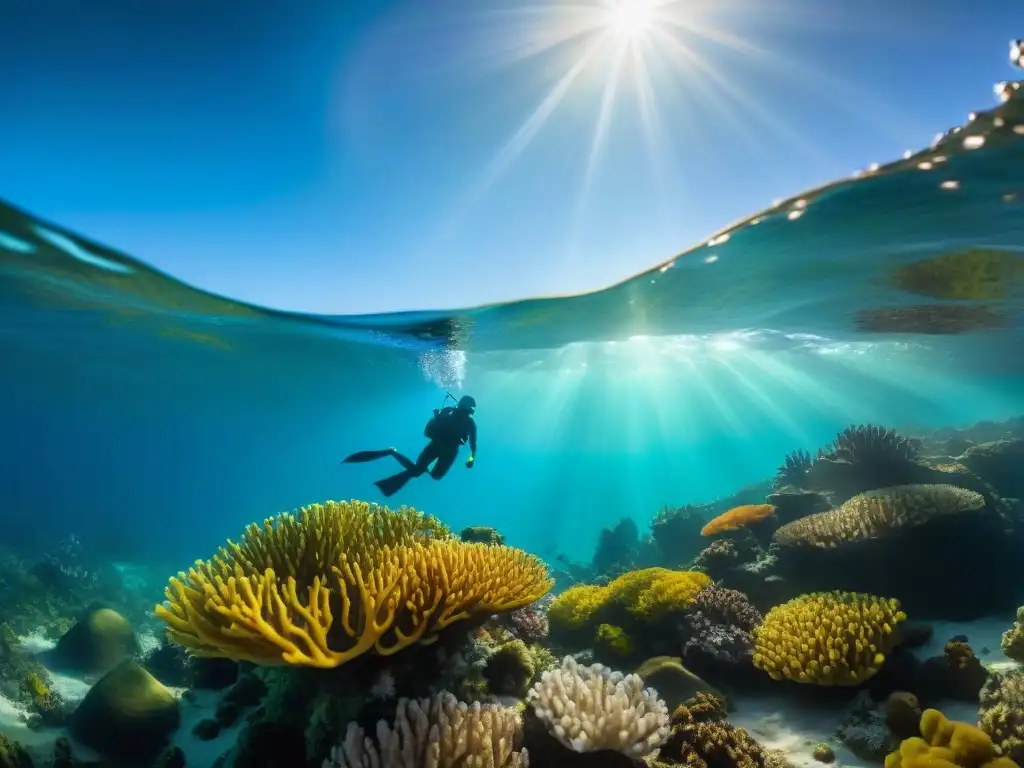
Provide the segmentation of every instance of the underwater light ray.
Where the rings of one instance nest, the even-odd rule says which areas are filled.
[[[709,402],[715,413],[720,414],[723,420],[736,432],[742,432],[745,428],[745,423],[731,406],[693,361],[685,361],[690,368],[690,375],[686,377],[686,381],[692,388],[697,396]],[[704,407],[694,407],[699,412],[704,411]],[[695,402],[695,406],[700,405]]]
[[[780,400],[771,397],[766,390],[765,383],[757,383],[748,375],[739,370],[739,367],[718,355],[713,355],[714,359],[727,370],[740,386],[745,395],[753,402],[760,403],[763,407],[762,412],[774,422],[784,428],[789,435],[803,439],[805,435],[799,422],[785,415],[780,406]],[[784,380],[765,376],[761,381],[776,385],[792,398],[797,392],[789,388]],[[756,367],[754,360],[759,355],[749,351],[742,357],[742,362],[752,367]]]
[[[833,159],[791,125],[720,73],[710,64],[683,44],[680,40],[660,30],[658,36],[669,55],[674,54],[714,83],[715,89],[705,87],[706,92],[711,94],[711,99],[721,112],[732,117],[730,121],[747,144],[763,150],[763,142],[759,141],[758,132],[748,122],[738,118],[734,110],[729,107],[729,97],[743,109],[753,113],[760,123],[819,163],[833,165]],[[676,71],[682,71],[682,67],[675,67]]]

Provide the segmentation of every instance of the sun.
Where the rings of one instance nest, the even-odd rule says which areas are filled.
[[[653,4],[648,0],[615,0],[608,10],[606,22],[609,31],[624,38],[633,39],[640,37],[650,30],[654,19]]]

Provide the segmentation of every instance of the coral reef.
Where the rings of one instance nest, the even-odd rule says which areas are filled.
[[[413,700],[403,699],[398,702],[393,725],[381,720],[377,726],[375,744],[357,723],[350,723],[343,742],[333,749],[329,760],[324,762],[324,768],[456,768],[463,765],[479,766],[483,768],[525,768],[528,764],[527,753],[514,748],[522,718],[515,710],[496,706],[464,705],[449,693],[442,693],[430,699]]]
[[[895,600],[854,593],[833,592],[807,594],[775,607],[766,615],[763,623],[754,630],[755,651],[752,663],[776,680],[786,679],[798,682],[822,685],[858,685],[874,675],[885,661],[886,656],[898,643],[897,625],[907,618]]]
[[[546,595],[534,603],[506,613],[500,614],[498,618],[499,622],[510,630],[513,634],[527,643],[540,643],[545,641],[548,637],[550,627],[547,613],[554,598],[550,595]]]
[[[727,722],[724,707],[712,694],[698,694],[692,701],[675,709],[670,720],[670,735],[654,760],[649,761],[650,768],[668,768],[672,766],[687,766],[691,768],[768,768],[782,764],[780,759],[763,748],[743,728],[736,728]]]
[[[1020,768],[1010,758],[997,756],[994,745],[987,735],[977,727],[964,723],[949,721],[939,710],[929,709],[922,714],[920,722],[921,738],[914,737],[903,741],[898,750],[888,755],[885,760],[885,768],[935,768],[939,766],[956,766],[966,768]]]
[[[528,699],[537,717],[564,747],[574,752],[613,750],[635,758],[642,757],[660,746],[669,734],[669,714],[664,702],[658,698],[656,691],[644,688],[643,680],[638,675],[624,675],[597,664],[587,667],[581,666],[570,656],[566,656],[559,668],[547,671],[530,692]]]
[[[701,529],[701,536],[712,536],[753,526],[775,514],[775,505],[767,504],[748,504],[732,508],[714,518]]]
[[[662,568],[649,568],[624,574],[604,587],[590,586],[574,587],[557,596],[549,609],[549,618],[553,631],[558,627],[574,628],[589,625],[603,613],[620,609],[633,618],[652,623],[672,613],[688,608],[699,591],[711,583],[707,575],[694,571],[674,571]]]
[[[712,661],[734,664],[750,662],[754,645],[752,632],[765,618],[752,606],[746,596],[736,590],[711,585],[701,590],[695,597],[689,611],[682,620],[683,632],[686,638],[683,648],[683,657],[689,661],[705,665]]]
[[[1002,753],[1019,764],[1024,764],[1024,670],[1018,669],[992,674],[979,693],[980,710],[979,715],[979,726],[992,740]]]
[[[887,725],[888,707],[879,708],[867,690],[861,690],[849,704],[842,721],[836,728],[834,734],[836,739],[854,754],[866,761],[874,763],[881,763],[887,754],[898,747],[899,739]],[[917,721],[913,723],[916,734]]]
[[[976,702],[980,691],[988,677],[988,672],[966,642],[952,639],[944,645],[943,655],[927,659],[922,670],[922,688],[935,696],[969,702]]]
[[[548,591],[552,583],[542,562],[519,550],[497,545],[465,543],[454,537],[436,521],[406,507],[396,511],[368,504],[327,502],[267,520],[262,527],[250,525],[239,544],[229,543],[217,555],[172,579],[166,591],[167,604],[156,606],[157,615],[168,624],[168,636],[197,656],[218,656],[264,664],[290,664],[332,668],[373,650],[382,655],[390,655],[418,642],[431,640],[448,625],[477,616],[481,622],[491,615],[529,605]]]
[[[808,451],[796,450],[787,455],[772,481],[772,489],[777,490],[789,486],[797,488],[803,488],[806,477],[813,464],[813,459]]]
[[[1011,628],[1002,635],[1001,642],[1001,648],[1008,657],[1020,663],[1024,664],[1024,605],[1018,608],[1015,621]]]
[[[923,525],[938,516],[973,512],[985,506],[984,498],[978,493],[949,485],[907,485],[866,492],[853,497],[837,509],[801,518],[778,529],[773,538],[782,546],[811,546],[821,548],[833,548],[842,545],[881,537],[901,529]]]

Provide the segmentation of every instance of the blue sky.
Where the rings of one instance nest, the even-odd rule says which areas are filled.
[[[268,306],[328,313],[444,308],[598,288],[655,264],[776,199],[923,145],[974,110],[993,104],[991,85],[1012,75],[1006,56],[1013,18],[1024,22],[1019,0],[833,0],[683,0],[663,13],[686,13],[687,32],[668,26],[641,39],[642,71],[629,47],[599,152],[592,147],[602,101],[614,64],[614,44],[596,52],[537,131],[526,121],[583,53],[596,32],[531,56],[515,55],[594,15],[551,0],[443,0],[369,3],[164,0],[84,2],[6,2],[0,36],[0,196],[120,249],[200,287]],[[505,146],[526,145],[514,159]],[[522,129],[531,141],[512,139]]]

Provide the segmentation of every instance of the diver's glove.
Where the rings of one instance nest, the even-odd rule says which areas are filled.
[[[465,464],[466,468],[472,468],[474,465],[475,461],[475,457],[471,456],[466,462]]]

